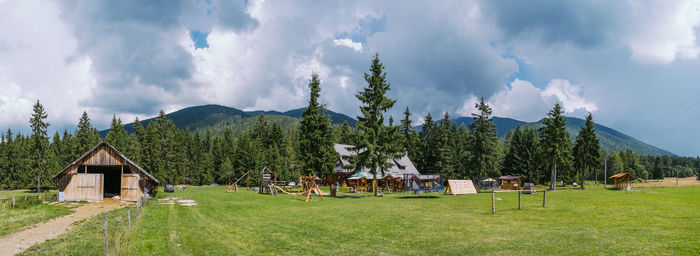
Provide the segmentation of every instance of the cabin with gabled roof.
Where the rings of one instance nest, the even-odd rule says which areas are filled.
[[[109,198],[117,196],[122,201],[137,201],[141,197],[155,192],[159,181],[154,177],[124,155],[106,141],[101,141],[53,177],[58,186],[59,194],[59,200],[74,201],[88,201],[93,202],[102,201],[105,197]]]

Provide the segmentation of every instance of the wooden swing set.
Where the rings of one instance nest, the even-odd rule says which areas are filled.
[[[249,171],[239,178],[239,179],[232,183],[227,183],[225,188],[225,192],[238,192],[238,182],[242,180],[244,178],[246,178],[246,188],[247,186],[249,190],[250,188],[250,171]]]
[[[306,195],[306,200],[304,201],[308,203],[311,198],[311,194],[312,192],[318,194],[322,200],[322,201],[326,201],[325,200],[321,191],[318,186],[318,185],[315,180],[318,177],[314,175],[310,175],[312,176],[301,176],[299,179],[299,189],[297,193],[295,195],[294,200],[296,200],[299,195]]]

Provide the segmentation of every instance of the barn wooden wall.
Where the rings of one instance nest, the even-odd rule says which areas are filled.
[[[94,178],[87,181],[89,179],[83,176],[85,171],[84,166],[124,166],[131,170],[132,174],[124,174],[121,176],[121,192],[122,200],[129,201],[136,201],[145,193],[150,193],[153,189],[153,185],[138,174],[138,168],[134,166],[120,156],[118,152],[107,146],[103,145],[89,153],[86,157],[69,167],[67,171],[59,176],[58,181],[59,191],[64,192],[64,196],[66,200],[93,200],[97,191],[104,191],[104,176],[100,179],[95,190],[91,189],[91,185],[84,185],[85,182],[93,183],[99,181]],[[102,200],[102,192],[99,192],[99,200]]]

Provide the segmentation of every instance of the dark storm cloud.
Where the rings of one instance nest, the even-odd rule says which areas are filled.
[[[91,58],[93,66],[92,72],[99,85],[92,98],[85,100],[81,103],[87,106],[109,109],[116,112],[145,113],[153,113],[165,103],[167,98],[177,98],[181,93],[184,86],[197,86],[191,80],[194,71],[193,56],[181,41],[192,27],[210,29],[217,20],[223,29],[245,30],[255,27],[258,23],[245,13],[244,6],[233,1],[226,1],[210,3],[202,1],[88,1],[65,3],[62,8],[64,17],[73,27],[81,52]],[[158,95],[149,95],[145,92],[156,92]],[[191,98],[193,102],[197,101],[196,96]]]
[[[580,47],[588,48],[604,43],[613,33],[615,22],[614,18],[619,10],[613,3],[600,4],[594,1],[579,1],[575,2],[542,0],[530,1],[515,1],[483,1],[485,15],[492,15],[500,29],[502,29],[506,37],[516,38],[520,37],[529,40],[537,40],[544,44],[563,43],[572,43]]]

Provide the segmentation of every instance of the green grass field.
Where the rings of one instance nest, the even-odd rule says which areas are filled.
[[[25,209],[9,209],[9,204],[3,211],[0,207],[0,237],[13,233],[32,226],[38,223],[42,222],[61,216],[69,214],[74,211],[67,207],[56,205],[41,204],[39,205],[35,205]]]
[[[595,187],[586,191],[572,190],[547,193],[547,208],[541,208],[542,194],[523,196],[523,210],[517,210],[517,193],[497,193],[496,214],[491,214],[491,195],[487,193],[474,195],[442,196],[435,194],[415,197],[410,194],[387,194],[384,198],[357,197],[353,194],[338,193],[344,197],[321,199],[315,196],[310,203],[292,200],[291,196],[281,194],[277,196],[261,195],[245,190],[237,193],[225,193],[223,187],[189,187],[187,191],[170,194],[158,193],[159,198],[174,196],[197,201],[197,206],[162,205],[152,200],[134,229],[127,234],[123,225],[112,232],[121,232],[120,248],[114,254],[137,255],[305,255],[334,254],[357,255],[365,254],[392,255],[511,255],[515,254],[536,255],[700,255],[700,188],[649,188],[653,193],[614,191]],[[61,255],[65,254],[102,255],[102,217],[87,220],[81,227],[62,237],[34,247],[27,254]],[[109,212],[115,216],[125,216],[122,212]]]

